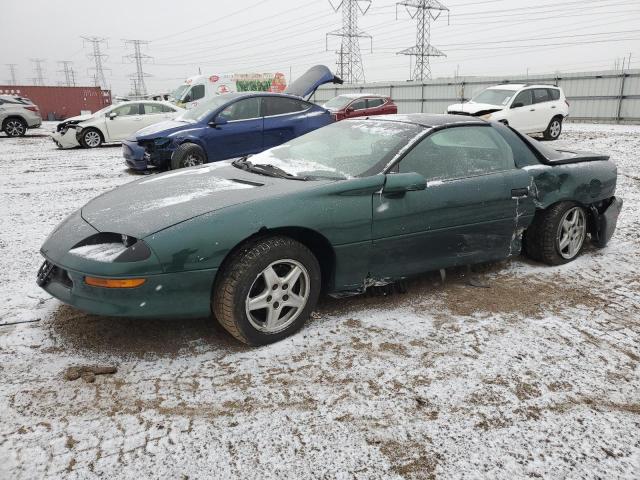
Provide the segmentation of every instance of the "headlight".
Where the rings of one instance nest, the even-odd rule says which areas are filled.
[[[107,232],[101,232],[84,239],[75,245],[70,249],[69,253],[88,259],[106,262],[134,262],[148,259],[151,255],[151,251],[145,242],[127,235]]]
[[[487,120],[491,119],[492,113],[487,113],[489,114],[485,114],[480,117],[481,118]]]
[[[171,140],[167,138],[157,138],[152,142],[154,142],[154,146],[162,148],[165,147],[171,143]]]

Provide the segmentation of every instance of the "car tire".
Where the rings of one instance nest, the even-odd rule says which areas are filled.
[[[575,202],[560,202],[543,211],[537,212],[531,225],[525,233],[525,246],[527,255],[533,259],[551,265],[559,265],[567,263],[575,259],[580,253],[585,243],[588,230],[588,216],[584,208]]]
[[[547,140],[556,140],[559,138],[562,131],[562,126],[563,118],[560,116],[555,116],[550,122],[547,128],[543,133],[544,139]]]
[[[94,128],[87,128],[82,131],[80,138],[80,144],[85,148],[97,148],[101,146],[104,140],[102,135],[100,131]]]
[[[25,135],[27,131],[28,126],[25,120],[19,117],[9,117],[4,121],[2,129],[7,135],[9,137],[15,138],[16,137],[21,137]]]
[[[191,143],[183,143],[175,150],[171,158],[171,169],[186,168],[206,163],[206,155],[203,149],[198,145]]]
[[[300,329],[316,305],[321,287],[321,273],[319,263],[311,251],[304,245],[288,237],[280,236],[272,236],[259,239],[238,250],[223,268],[214,288],[212,299],[212,311],[217,320],[229,333],[242,342],[254,346],[269,344],[284,339]]]

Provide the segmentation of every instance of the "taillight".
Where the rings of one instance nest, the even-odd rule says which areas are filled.
[[[39,108],[37,106],[33,105],[28,105],[30,106],[26,106],[22,107],[24,108],[31,111],[36,112],[36,113],[39,112]]]

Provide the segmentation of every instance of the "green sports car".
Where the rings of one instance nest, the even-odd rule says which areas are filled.
[[[612,236],[623,201],[614,197],[617,167],[606,156],[554,150],[501,124],[463,116],[414,114],[386,116],[338,122],[251,157],[222,162],[145,177],[97,197],[63,221],[49,236],[40,250],[45,259],[36,280],[51,295],[82,310],[96,314],[138,317],[173,317],[214,316],[236,338],[253,346],[273,342],[298,331],[314,307],[321,291],[338,296],[364,292],[369,286],[387,284],[434,269],[498,260],[526,252],[531,258],[554,265],[574,260],[588,238],[602,248]]]

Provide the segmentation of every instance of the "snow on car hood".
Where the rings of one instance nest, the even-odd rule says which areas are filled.
[[[173,120],[167,120],[143,128],[135,133],[133,141],[152,139],[162,135],[163,137],[182,130],[193,128],[196,124],[190,122]]]
[[[504,108],[502,106],[494,105],[484,103],[466,102],[465,103],[453,104],[448,107],[448,112],[461,112],[468,113],[472,115],[477,113],[484,112],[488,113],[502,110]]]
[[[140,238],[189,219],[230,206],[278,195],[317,185],[318,181],[308,182],[282,179],[253,174],[231,166],[229,162],[219,162],[196,167],[178,170],[151,176],[132,182],[99,196],[84,206],[81,211],[82,218],[98,231],[125,234]]]

